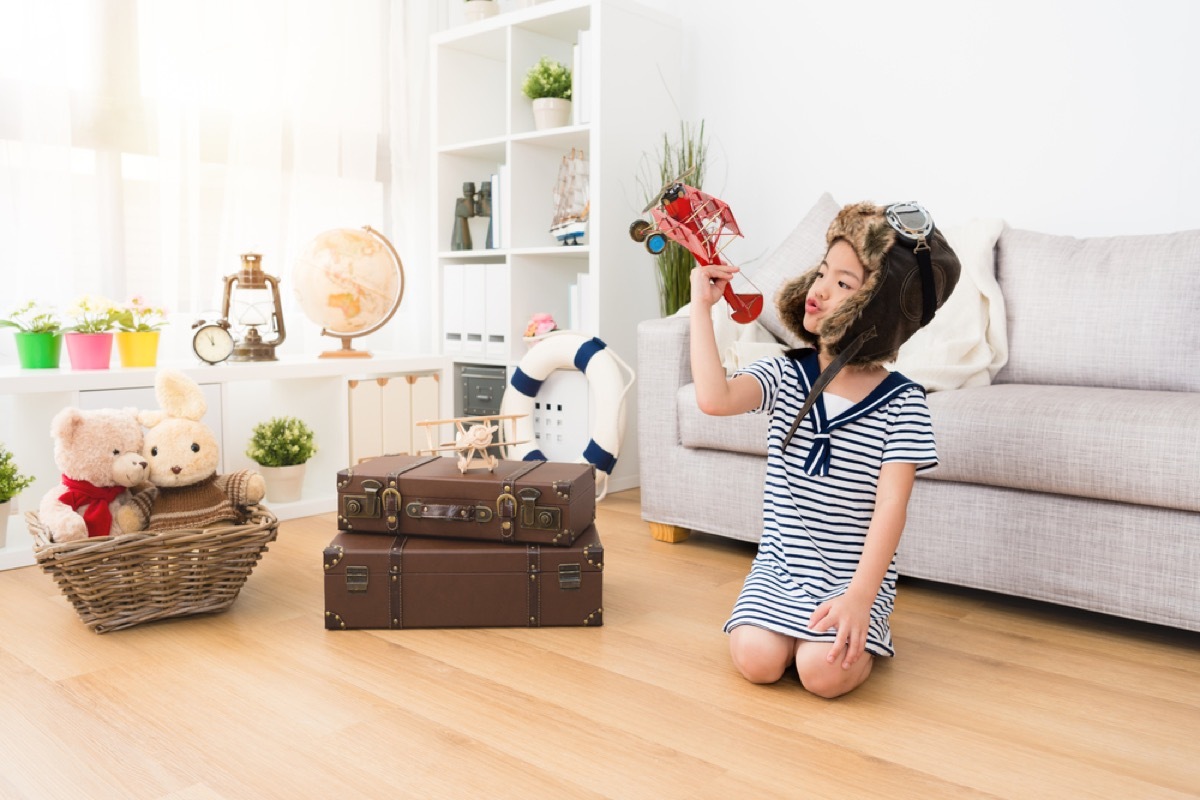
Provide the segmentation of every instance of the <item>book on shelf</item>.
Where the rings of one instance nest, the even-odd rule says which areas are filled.
[[[577,56],[575,68],[573,74],[572,101],[572,110],[575,124],[586,124],[590,122],[590,109],[591,99],[589,89],[589,85],[591,78],[592,41],[590,29],[578,31],[577,43],[575,49]]]
[[[501,227],[502,211],[502,205],[500,194],[500,177],[497,171],[490,174],[491,198],[491,206],[490,239],[486,245],[489,249],[499,249],[502,245]]]

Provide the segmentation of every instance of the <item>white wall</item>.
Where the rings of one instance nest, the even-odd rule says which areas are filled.
[[[1199,227],[1200,135],[1200,5],[1184,0],[1145,0],[1141,3],[1070,0],[967,2],[940,0],[825,2],[771,0],[656,0],[651,4],[680,16],[685,27],[683,118],[704,121],[712,140],[707,188],[730,202],[746,237],[734,259],[746,262],[773,249],[824,190],[841,202],[918,199],[946,224],[979,216],[1002,216],[1011,226],[1079,236],[1155,232]]]

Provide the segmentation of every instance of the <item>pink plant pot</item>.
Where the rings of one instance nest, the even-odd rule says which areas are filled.
[[[109,369],[111,360],[113,343],[113,333],[100,333],[90,334],[73,332],[66,334],[65,338],[72,369],[78,370]]]

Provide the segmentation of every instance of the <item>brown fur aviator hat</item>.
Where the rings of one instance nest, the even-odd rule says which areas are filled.
[[[826,235],[828,247],[840,238],[852,246],[866,271],[863,287],[823,321],[817,335],[805,330],[803,322],[806,298],[819,270],[819,265],[783,286],[775,298],[780,319],[791,332],[810,345],[822,344],[830,355],[836,357],[862,339],[857,351],[850,354],[844,364],[869,365],[895,361],[900,346],[932,319],[956,285],[962,268],[956,255],[931,221],[927,232],[900,233],[889,221],[888,210],[903,206],[919,208],[915,203],[886,207],[864,202],[844,206],[830,226]],[[922,275],[925,253],[932,282]]]

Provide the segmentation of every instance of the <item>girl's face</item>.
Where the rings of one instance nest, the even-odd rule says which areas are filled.
[[[806,330],[814,334],[818,334],[821,323],[845,301],[862,287],[865,279],[865,270],[852,246],[842,239],[835,241],[818,267],[817,277],[807,294],[803,323]]]

